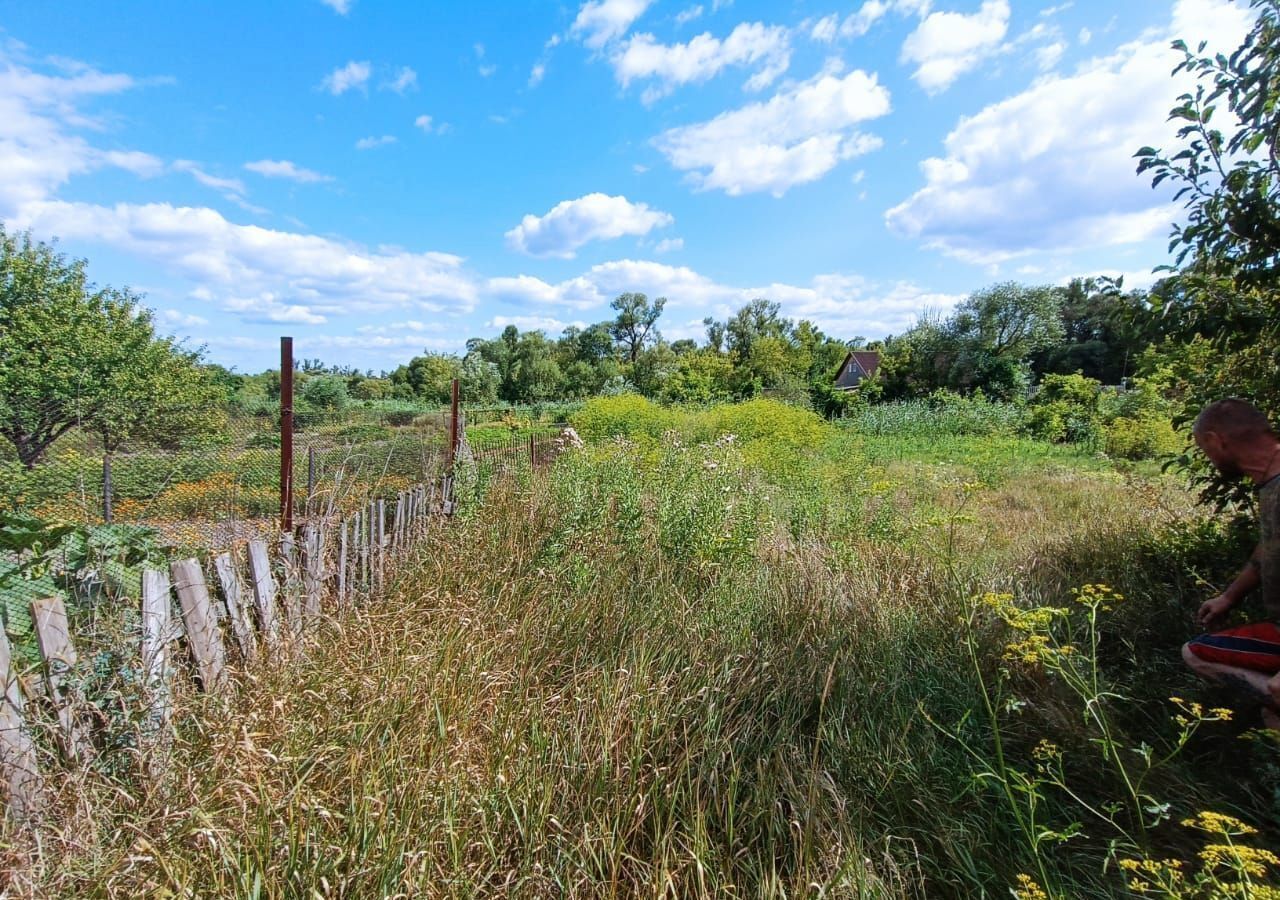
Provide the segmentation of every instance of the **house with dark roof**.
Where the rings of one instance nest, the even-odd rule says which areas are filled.
[[[838,370],[834,384],[835,390],[851,390],[857,387],[863,380],[872,376],[880,365],[880,353],[876,351],[850,351]]]

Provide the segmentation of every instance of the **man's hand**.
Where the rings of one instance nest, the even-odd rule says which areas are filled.
[[[1267,686],[1273,703],[1280,709],[1280,672],[1279,672],[1268,681]]]
[[[1196,619],[1199,624],[1206,629],[1211,629],[1217,626],[1227,615],[1235,604],[1233,600],[1224,593],[1203,603],[1196,614]]]

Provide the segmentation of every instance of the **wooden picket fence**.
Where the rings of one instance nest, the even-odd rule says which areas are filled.
[[[231,690],[231,657],[251,663],[262,654],[305,647],[304,637],[323,614],[379,590],[407,550],[423,537],[435,519],[453,514],[451,484],[447,474],[439,482],[414,486],[391,501],[376,498],[345,519],[303,523],[296,534],[284,533],[274,548],[261,538],[248,542],[244,560],[227,551],[212,558],[210,572],[196,558],[175,560],[167,571],[145,570],[141,589],[141,626],[137,647],[145,705],[141,744],[152,767],[161,768],[172,716],[173,678],[184,669],[173,655],[181,642],[190,654],[196,689],[213,694]],[[62,600],[50,597],[30,603],[42,665],[37,680],[24,683],[16,671],[7,637],[0,628],[0,670],[5,680],[0,705],[0,775],[9,814],[21,824],[39,821],[47,773],[40,770],[36,745],[24,713],[24,700],[33,696],[49,702],[56,714],[59,750],[69,767],[92,761],[94,747],[76,679],[78,656]]]

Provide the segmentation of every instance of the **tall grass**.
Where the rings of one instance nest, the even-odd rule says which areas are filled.
[[[1184,494],[1170,484],[1066,465],[1046,471],[1006,449],[1003,468],[1016,476],[982,483],[963,453],[953,460],[871,458],[860,434],[820,427],[805,448],[760,438],[730,442],[693,428],[637,444],[614,438],[562,458],[547,481],[502,483],[448,528],[435,531],[383,597],[331,616],[309,654],[289,668],[268,664],[245,673],[234,701],[196,700],[178,732],[170,773],[154,789],[91,772],[77,802],[65,799],[26,891],[53,896],[178,896],[1003,897],[1036,862],[997,786],[979,778],[971,755],[992,753],[992,722],[983,715],[984,681],[1002,667],[1003,635],[993,626],[978,629],[976,672],[964,632],[973,594],[1007,589],[1030,603],[1056,603],[1078,585],[1106,580],[1130,597],[1103,638],[1107,676],[1136,699],[1119,726],[1153,743],[1177,733],[1161,710],[1168,694],[1196,690],[1172,661],[1182,634],[1177,609],[1200,589],[1186,568],[1209,580],[1224,572],[1222,533],[1197,524]],[[1217,799],[1257,824],[1268,815],[1262,747],[1227,740],[1223,725],[1198,734],[1186,759],[1162,774],[1161,793],[1188,814]],[[1090,800],[1105,803],[1113,784],[1089,762],[1090,738],[1060,690],[1035,672],[1012,673],[1026,701],[1002,735],[1009,759],[1027,761],[1044,735],[1069,748]],[[1044,863],[1070,897],[1114,896],[1124,891],[1104,834],[1082,833]],[[1070,797],[1051,796],[1045,821],[1066,829],[1073,815]],[[1159,847],[1180,854],[1177,836],[1155,835]],[[8,833],[10,859],[23,849]]]

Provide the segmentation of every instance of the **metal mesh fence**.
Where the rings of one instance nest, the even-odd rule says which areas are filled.
[[[33,652],[30,603],[46,597],[62,597],[73,616],[138,600],[142,568],[181,558],[239,550],[252,539],[277,535],[281,526],[281,417],[278,409],[262,408],[256,414],[222,407],[174,412],[199,428],[120,441],[73,422],[37,452],[20,453],[12,438],[0,441],[0,616],[16,653]],[[295,524],[344,518],[379,498],[390,500],[414,485],[434,483],[448,467],[450,411],[396,406],[355,405],[339,410],[293,410],[292,512]],[[484,483],[499,475],[534,471],[555,455],[561,409],[467,409],[459,421],[459,449]]]

